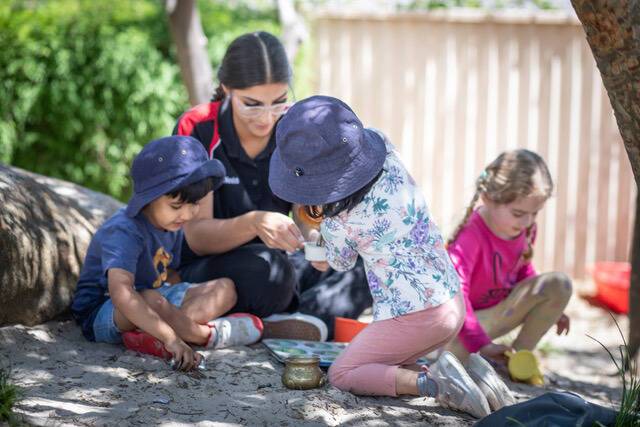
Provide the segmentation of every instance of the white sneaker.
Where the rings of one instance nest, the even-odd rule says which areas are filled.
[[[281,314],[274,314],[268,317],[262,319],[264,326],[264,331],[263,338],[295,339],[313,341],[326,341],[328,334],[328,330],[326,324],[319,318],[309,315],[298,313],[287,314],[286,312]]]
[[[482,356],[476,353],[472,353],[469,357],[467,364],[468,373],[478,386],[485,396],[492,410],[498,410],[505,406],[515,404],[516,400],[510,390],[493,368],[489,362],[485,360]]]
[[[445,351],[433,365],[429,369],[428,375],[435,380],[438,386],[438,394],[436,399],[440,405],[456,410],[468,413],[477,418],[482,418],[490,414],[490,409],[487,400],[478,387],[467,373],[462,365],[452,353]]]
[[[212,332],[211,337],[205,347],[210,348],[218,349],[235,346],[250,345],[260,340],[264,328],[261,320],[256,316],[246,313],[237,313],[227,316],[218,318],[207,323],[211,328],[215,329],[216,333]]]

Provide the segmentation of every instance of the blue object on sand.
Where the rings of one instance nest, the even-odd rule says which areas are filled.
[[[540,427],[544,426],[565,427],[590,427],[595,425],[614,426],[617,413],[615,410],[591,403],[586,401],[576,394],[568,392],[549,392],[524,402],[504,407],[474,424],[474,427],[492,427],[496,426],[515,427]]]

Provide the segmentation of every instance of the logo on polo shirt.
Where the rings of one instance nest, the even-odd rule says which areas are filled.
[[[240,182],[239,177],[235,176],[225,176],[223,182],[225,184],[232,184],[236,185],[240,184]]]

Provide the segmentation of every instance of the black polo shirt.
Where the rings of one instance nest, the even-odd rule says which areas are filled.
[[[220,160],[226,168],[226,173],[223,186],[214,193],[214,218],[232,218],[253,210],[261,210],[277,212],[287,215],[291,208],[291,204],[280,199],[273,194],[268,183],[270,158],[276,146],[275,137],[275,132],[273,132],[266,148],[253,159],[248,156],[242,147],[233,124],[231,105],[219,113],[219,130],[221,142],[213,151],[213,157]]]
[[[270,189],[268,182],[270,158],[276,146],[274,130],[266,148],[253,159],[248,156],[242,147],[233,124],[231,104],[226,108],[220,109],[216,118],[211,114],[202,114],[206,106],[198,106],[184,113],[180,118],[172,134],[178,134],[181,127],[190,129],[189,135],[199,140],[205,148],[209,152],[216,124],[220,139],[220,143],[213,149],[212,157],[221,161],[225,167],[226,171],[223,185],[214,192],[214,202],[213,217],[223,219],[236,217],[251,211],[258,210],[277,212],[287,215],[291,209],[291,204],[275,196]],[[185,245],[183,249],[183,262],[192,258],[196,255]],[[250,243],[261,241],[258,237]],[[187,122],[190,126],[182,126]]]

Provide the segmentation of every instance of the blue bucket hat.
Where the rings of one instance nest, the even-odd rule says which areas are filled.
[[[269,183],[272,190],[278,197],[289,202],[307,205],[320,205],[338,201],[353,194],[370,182],[382,169],[387,152],[383,137],[376,131],[364,128],[357,116],[348,105],[338,99],[326,96],[313,96],[293,105],[278,123],[276,131],[276,147],[270,161]]]
[[[214,189],[219,188],[223,181],[225,169],[222,163],[215,159],[209,159],[206,150],[198,140],[187,136],[171,136],[158,139],[146,144],[133,161],[131,169],[131,175],[134,187],[134,192],[126,208],[126,216],[135,217],[143,207],[161,196],[208,177],[214,177]]]

